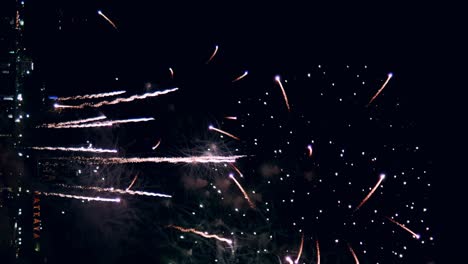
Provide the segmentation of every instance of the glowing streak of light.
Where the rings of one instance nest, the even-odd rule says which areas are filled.
[[[372,97],[367,106],[369,106],[374,100],[382,91],[386,86],[392,77],[394,75],[391,73],[389,73],[385,82],[384,83],[374,96]]]
[[[126,191],[129,191],[136,181],[138,177],[138,174],[136,174],[134,178],[130,184],[126,189]]]
[[[91,99],[107,97],[119,95],[127,92],[123,90],[121,91],[117,91],[104,93],[92,94],[85,95],[81,95],[66,97],[59,97],[55,100],[59,101],[76,100]]]
[[[90,148],[81,147],[77,148],[72,147],[66,148],[68,147],[31,147],[31,149],[38,150],[44,150],[57,151],[76,152],[83,152],[102,153],[117,153],[117,150],[113,149]]]
[[[241,191],[243,193],[244,197],[248,202],[250,207],[252,208],[256,208],[255,207],[254,203],[253,203],[248,195],[241,185],[235,178],[233,174],[229,174],[229,178],[231,178],[235,183]]]
[[[317,260],[317,264],[320,264],[320,251],[319,242],[320,241],[316,240],[316,244]]]
[[[241,140],[239,138],[227,132],[220,129],[214,127],[210,125],[209,128],[209,130],[213,130],[220,133],[230,137],[237,140]]]
[[[243,174],[242,173],[237,167],[238,166],[233,165],[235,164],[229,163],[230,166],[235,170],[236,170],[236,171],[239,175],[239,176],[243,178]]]
[[[71,128],[85,128],[106,127],[110,127],[117,124],[131,123],[144,122],[156,120],[153,118],[132,118],[134,119],[113,120],[106,121],[102,122],[97,122],[82,124],[73,124],[69,125],[53,126],[47,128],[50,128],[58,129]]]
[[[300,247],[299,250],[298,254],[294,262],[295,263],[297,264],[298,263],[300,258],[302,254],[304,241],[304,234],[302,234]]]
[[[307,147],[308,151],[308,156],[311,157],[313,153],[312,145],[308,145]]]
[[[288,257],[285,257],[285,260],[290,264],[294,264],[294,263],[290,256],[286,256]]]
[[[175,78],[174,77],[174,72],[172,68],[169,68],[170,74],[171,75],[171,79]]]
[[[416,239],[420,239],[420,235],[418,234],[417,234],[404,225],[389,217],[386,217],[388,220],[395,224],[396,224],[402,228],[406,231],[413,235],[414,238]]]
[[[215,47],[215,48],[214,52],[212,54],[208,60],[207,60],[206,64],[207,64],[214,58],[218,51],[218,47],[219,48],[217,44]]]
[[[160,146],[161,140],[160,138],[159,140],[156,144],[156,145],[152,147],[152,150],[156,150],[154,149],[158,148],[159,144]]]
[[[361,202],[356,208],[354,211],[355,211],[359,210],[362,205],[369,199],[379,186],[381,183],[385,178],[385,174],[381,174],[379,178],[379,180],[376,184],[371,190],[368,194]]]
[[[121,194],[139,195],[146,196],[159,197],[168,198],[172,198],[172,196],[170,195],[159,193],[140,191],[136,191],[128,190],[129,188],[126,189],[126,190],[110,188],[105,188],[90,186],[90,187],[75,185],[71,185],[59,184],[57,185],[63,187],[67,188],[71,188],[85,190],[92,190],[100,192],[120,193]]]
[[[285,90],[282,84],[280,76],[276,76],[275,79],[275,80],[279,85],[280,87],[285,101],[288,111],[290,111],[290,108],[287,95],[286,94]]]
[[[101,10],[97,10],[99,11],[97,13],[101,16],[113,26],[115,30],[116,29],[117,31],[117,28],[114,22],[110,20],[107,16],[103,14]]]
[[[356,264],[359,264],[359,262],[358,258],[350,244],[348,244],[348,247],[354,259]]]
[[[237,117],[235,116],[225,116],[225,119],[233,120],[237,120]]]
[[[164,90],[162,91],[158,91],[150,93],[146,93],[141,95],[134,95],[127,98],[118,98],[114,100],[110,101],[104,101],[97,103],[85,103],[78,105],[68,105],[54,104],[55,109],[56,108],[73,109],[80,109],[86,107],[93,107],[95,108],[100,107],[104,105],[111,105],[118,104],[124,102],[131,102],[137,100],[145,99],[149,97],[155,97],[177,91],[179,89],[177,88],[173,88],[171,89]]]
[[[37,127],[55,128],[58,128],[63,126],[72,125],[78,124],[87,123],[104,119],[108,118],[105,116],[100,116],[96,117],[77,120],[64,122],[56,123],[43,124],[43,125]]]
[[[246,76],[248,75],[248,71],[245,71],[243,74],[233,80],[232,82],[236,82],[242,79]]]
[[[82,196],[66,194],[59,193],[39,192],[39,194],[42,194],[46,196],[53,196],[65,198],[79,199],[80,200],[94,201],[113,202],[120,203],[120,198],[108,198],[94,197]]]
[[[95,163],[112,164],[142,163],[174,163],[172,164],[181,163],[234,163],[238,159],[246,156],[243,155],[239,155],[235,156],[203,156],[181,157],[151,157],[141,158],[137,157],[133,158],[111,158],[89,157],[72,157],[73,160],[82,161],[90,163],[95,162]],[[70,159],[68,158],[55,158],[58,159]]]
[[[201,236],[207,238],[212,238],[222,242],[224,242],[230,245],[233,243],[232,240],[215,235],[208,234],[197,230],[193,228],[184,228],[179,226],[173,225],[169,225],[167,226],[178,230],[185,233],[193,233]]]

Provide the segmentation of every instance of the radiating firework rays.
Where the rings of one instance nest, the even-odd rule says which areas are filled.
[[[319,240],[316,240],[316,255],[317,259],[316,263],[319,264],[320,264],[320,251]]]
[[[348,244],[348,248],[350,251],[354,259],[356,264],[359,264],[359,260],[355,252],[349,243]]]
[[[199,231],[193,228],[184,228],[179,226],[173,225],[168,225],[167,227],[173,228],[178,230],[182,232],[189,233],[193,233],[206,238],[215,239],[219,241],[224,242],[230,245],[234,242],[230,239],[224,238],[217,235],[214,235]]]
[[[161,139],[159,139],[157,143],[156,142],[155,146],[152,147],[152,150],[154,150],[159,147],[160,143],[161,143]]]
[[[367,106],[369,106],[377,97],[383,90],[386,86],[390,80],[393,76],[393,73],[389,73],[387,76],[387,78],[383,85],[381,87],[373,97],[372,97]]]
[[[288,110],[289,111],[290,111],[290,107],[287,95],[286,94],[286,93],[281,81],[281,78],[278,74],[275,78],[276,83],[277,82],[281,89],[286,106]]]
[[[115,91],[111,92],[94,94],[80,95],[73,96],[67,97],[59,97],[55,100],[59,101],[78,100],[90,99],[94,99],[106,97],[115,96],[125,93],[127,92],[123,90],[121,91]]]
[[[103,101],[96,103],[83,103],[79,105],[68,105],[54,104],[55,109],[81,109],[86,107],[90,107],[95,108],[100,107],[104,105],[113,105],[126,102],[132,102],[132,101],[145,99],[151,97],[156,97],[162,95],[163,95],[174,92],[178,90],[178,88],[170,88],[172,89],[167,89],[162,91],[158,91],[150,93],[146,93],[141,95],[134,95],[127,98],[118,98],[114,100],[110,101]]]
[[[97,10],[99,11],[97,13],[104,18],[107,22],[111,24],[113,28],[117,30],[117,27],[113,21],[109,19],[106,15],[103,14],[101,10]]]
[[[117,150],[113,149],[92,148],[88,147],[89,148],[81,147],[78,148],[74,147],[31,147],[31,149],[38,150],[58,151],[73,152],[81,152],[100,153],[117,153]]]
[[[237,186],[241,191],[248,203],[251,208],[255,208],[255,205],[251,200],[247,193],[241,185],[235,178],[233,174],[229,174],[229,178],[230,178],[234,181]]]
[[[303,249],[304,241],[304,235],[302,232],[301,241],[298,254],[294,262],[295,263],[297,264],[299,261],[301,257]]]
[[[218,48],[219,48],[217,44],[215,47],[215,49],[210,57],[207,61],[206,64],[210,63],[217,53],[218,52]]]
[[[379,178],[379,180],[371,190],[368,194],[360,203],[355,209],[354,211],[356,211],[360,209],[372,195],[374,193],[381,183],[385,178],[385,174],[381,174]]]
[[[236,78],[232,81],[233,83],[238,81],[242,79],[248,75],[248,71],[245,71],[243,74]]]
[[[60,128],[64,126],[73,125],[91,122],[101,120],[108,118],[105,116],[99,116],[97,117],[89,118],[77,120],[70,121],[57,123],[54,123],[44,124],[36,127],[55,128]]]
[[[152,192],[138,191],[133,191],[128,188],[126,190],[111,188],[105,188],[90,186],[69,185],[61,184],[57,185],[65,188],[69,188],[85,190],[91,190],[101,192],[117,193],[122,194],[137,195],[146,196],[159,197],[166,198],[170,198],[173,196],[166,194]]]
[[[52,196],[64,198],[76,199],[81,200],[94,201],[111,202],[120,203],[121,199],[119,198],[107,198],[95,197],[83,196],[67,194],[50,192],[37,192],[40,194],[47,196]]]
[[[311,157],[312,157],[313,151],[312,145],[308,145],[307,147],[308,151],[308,156]]]
[[[220,129],[214,127],[210,125],[209,128],[209,130],[212,130],[220,133],[230,137],[237,140],[241,140],[240,139],[232,134],[229,133]]]
[[[143,122],[154,121],[155,119],[151,117],[145,117],[143,118],[135,118],[129,119],[115,120],[111,120],[99,122],[85,123],[81,123],[64,125],[59,123],[55,124],[46,124],[49,125],[45,128],[61,129],[76,128],[89,128],[106,127],[110,127],[118,124],[133,123]]]
[[[411,234],[412,234],[415,239],[420,239],[420,235],[416,233],[404,225],[389,217],[386,217],[388,220],[397,225],[403,229]]]
[[[238,159],[245,157],[245,155],[236,155],[232,156],[201,156],[179,157],[147,157],[117,158],[86,157],[57,158],[55,158],[59,160],[64,159],[68,160],[70,159],[74,160],[88,163],[111,164],[118,164],[141,163],[174,163],[172,164],[181,163],[234,163]]]

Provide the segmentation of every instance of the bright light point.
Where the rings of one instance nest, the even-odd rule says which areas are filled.
[[[232,173],[230,173],[229,176],[231,178],[233,178],[234,177]]]
[[[391,71],[389,74],[388,72],[388,77],[392,77],[393,75],[393,73]]]
[[[100,16],[102,14],[101,10],[98,10],[97,12]]]
[[[58,106],[58,104],[54,104],[54,108],[57,108]]]
[[[380,178],[383,179],[385,179],[386,175],[384,174],[380,174]]]
[[[275,78],[276,81],[280,81],[280,76],[278,75],[276,75]]]
[[[417,235],[416,233],[415,238],[419,240],[421,236],[418,234]]]
[[[209,125],[209,129],[212,130],[214,127],[211,125]]]

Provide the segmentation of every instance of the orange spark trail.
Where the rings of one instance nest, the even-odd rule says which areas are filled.
[[[113,26],[115,30],[116,29],[117,31],[117,28],[114,22],[111,21],[107,16],[103,14],[101,10],[98,10],[98,14],[101,16]]]
[[[157,91],[152,93],[147,93],[140,95],[134,95],[127,98],[118,98],[114,100],[110,101],[104,101],[97,103],[85,103],[78,105],[68,105],[54,104],[55,109],[56,108],[60,108],[69,109],[69,108],[76,109],[80,109],[86,107],[93,107],[95,108],[100,107],[104,105],[112,105],[124,102],[131,102],[135,100],[139,100],[148,98],[149,97],[155,97],[177,91],[179,89],[177,88],[173,88],[165,90],[161,91]]]
[[[239,177],[243,177],[243,175],[239,169],[237,168],[238,167],[233,164],[233,163],[229,163],[230,166],[236,170],[236,172],[241,176]]]
[[[65,198],[69,198],[82,200],[95,201],[114,202],[120,203],[119,202],[121,201],[120,198],[108,198],[92,197],[82,196],[66,194],[58,193],[39,192],[39,194],[42,194],[46,196],[53,196]]]
[[[144,122],[156,120],[153,118],[134,118],[132,119],[116,120],[112,120],[101,122],[97,122],[81,124],[73,124],[67,125],[53,126],[47,127],[50,128],[58,129],[67,128],[84,128],[105,127],[109,127],[118,124]]]
[[[354,211],[355,211],[359,210],[362,205],[369,199],[379,186],[381,183],[385,178],[385,174],[381,174],[379,180],[376,184],[371,190],[368,194],[361,202],[356,208]]]
[[[288,111],[290,111],[290,108],[287,96],[283,86],[281,82],[280,76],[276,76],[275,79],[275,80],[279,85],[280,87],[285,101]]]
[[[214,127],[210,125],[209,128],[210,130],[214,130],[215,131],[223,134],[237,140],[241,140],[239,138],[227,132],[220,129]]]
[[[391,73],[389,73],[387,78],[383,85],[382,86],[373,97],[372,97],[367,106],[369,106],[374,100],[382,91],[386,86],[391,78],[392,78],[393,74]]]
[[[320,253],[319,242],[320,241],[316,240],[316,244],[317,258],[317,264],[320,264]]]
[[[126,189],[126,191],[129,191],[136,181],[138,177],[138,174],[136,174],[134,178],[130,184]]]
[[[83,152],[102,153],[117,153],[117,150],[111,149],[92,148],[88,148],[82,147],[77,148],[69,147],[71,148],[61,147],[31,147],[31,149],[38,150],[45,150],[58,151],[77,152]]]
[[[217,46],[216,44],[215,49],[213,53],[210,57],[206,63],[207,64],[212,60],[217,53],[218,49],[218,44]]]
[[[235,116],[225,116],[225,119],[233,120],[237,120],[237,117]]]
[[[85,190],[92,190],[100,192],[107,192],[125,194],[136,195],[151,196],[155,197],[172,198],[172,196],[170,195],[159,193],[150,192],[138,191],[134,191],[128,190],[128,187],[126,190],[110,188],[104,188],[91,186],[89,187],[84,186],[74,185],[56,184],[59,186],[67,188],[71,188]]]
[[[193,233],[201,236],[207,238],[212,238],[222,242],[224,242],[230,245],[232,244],[232,240],[225,238],[220,237],[217,235],[211,235],[197,230],[193,228],[184,228],[179,226],[173,225],[168,225],[168,227],[174,228],[182,232],[189,233]]]
[[[302,254],[304,241],[304,234],[302,234],[300,247],[299,250],[298,254],[294,262],[295,263],[297,264],[298,263],[300,258]]]
[[[248,71],[245,71],[244,73],[232,81],[232,82],[236,82],[242,79],[246,76],[248,75]]]
[[[102,93],[85,95],[81,95],[66,97],[60,97],[55,100],[59,101],[75,100],[92,99],[106,97],[118,95],[125,93],[127,92],[125,91],[113,91],[115,92]]]
[[[142,163],[205,163],[234,163],[238,159],[246,156],[243,155],[238,155],[234,156],[203,156],[181,157],[151,157],[141,158],[137,157],[131,158],[111,158],[89,157],[72,157],[73,160],[81,161],[89,163],[114,164]],[[70,158],[55,158],[58,159],[68,159]]]
[[[170,73],[171,75],[171,79],[175,78],[174,77],[174,72],[172,68],[169,68]]]
[[[308,156],[311,157],[313,153],[312,145],[308,145],[307,147],[308,151]]]
[[[387,217],[386,217],[388,220],[395,224],[396,224],[408,232],[413,235],[414,238],[419,239],[420,239],[420,235],[418,234],[417,234],[404,225],[402,224],[401,224],[395,220],[391,219],[393,218]]]
[[[348,244],[348,247],[351,253],[352,254],[356,264],[359,264],[359,260],[358,260],[357,256],[354,251],[350,244]]]
[[[98,117],[90,118],[78,120],[63,122],[58,123],[54,123],[44,124],[40,126],[36,126],[39,128],[39,127],[52,128],[59,128],[63,126],[73,125],[78,124],[86,123],[100,120],[108,118],[105,116],[100,116]]]
[[[229,178],[231,178],[235,183],[241,191],[243,193],[244,197],[248,202],[250,207],[253,208],[255,208],[255,206],[253,202],[251,200],[246,192],[240,184],[235,178],[233,174],[229,174]]]

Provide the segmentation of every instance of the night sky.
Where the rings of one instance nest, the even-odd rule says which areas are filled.
[[[47,96],[62,97],[125,90],[125,94],[99,99],[56,102],[69,105],[128,97],[178,87],[177,91],[164,95],[112,105],[58,110],[51,99],[41,113],[34,113],[37,125],[69,121],[105,115],[107,120],[152,117],[153,121],[115,125],[111,127],[54,129],[34,128],[29,147],[89,147],[118,150],[118,154],[103,154],[53,151],[25,150],[41,163],[38,167],[39,177],[30,180],[36,191],[122,199],[117,203],[42,196],[42,250],[49,263],[126,263],[138,261],[156,263],[288,263],[288,256],[294,261],[298,254],[302,235],[305,242],[299,263],[317,263],[316,241],[320,241],[321,263],[354,263],[351,247],[361,263],[439,263],[442,230],[440,218],[442,212],[439,191],[442,187],[438,168],[443,145],[449,144],[446,135],[437,133],[448,121],[441,92],[450,93],[450,85],[437,76],[444,63],[444,55],[437,51],[435,42],[448,33],[435,26],[433,6],[367,6],[368,13],[355,6],[328,7],[317,5],[218,3],[213,5],[170,3],[151,4],[108,1],[26,2],[25,25],[26,46],[35,63],[34,82],[38,87],[44,85]],[[234,163],[242,175],[227,163],[182,163],[96,164],[84,159],[91,157],[185,157],[203,155],[225,156],[247,155]],[[138,174],[132,190],[169,194],[171,198],[151,197],[76,189],[70,186],[80,186],[125,189]],[[195,229],[232,240],[232,244],[181,231],[174,226]],[[368,201],[355,210],[383,173],[386,177]],[[250,206],[230,174],[245,188],[254,206]],[[420,235],[419,239],[385,217],[391,217]],[[386,81],[389,74],[393,74],[382,92],[369,104],[371,99]],[[209,126],[231,133],[235,138],[210,130]],[[289,104],[289,109],[275,75],[279,76]],[[98,14],[98,10],[110,18],[116,28]],[[247,76],[232,82],[247,70]]]

